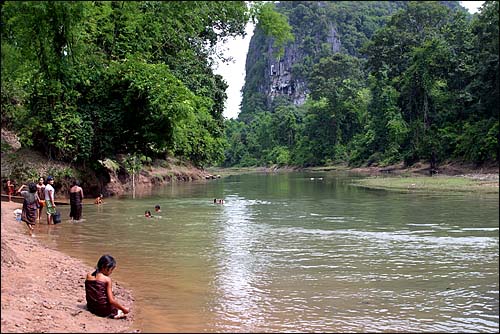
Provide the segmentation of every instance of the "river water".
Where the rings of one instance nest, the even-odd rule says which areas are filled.
[[[112,277],[133,290],[136,300],[132,308],[142,332],[481,332],[499,332],[499,195],[397,193],[359,188],[351,185],[354,175],[334,173],[243,174],[205,182],[175,183],[153,190],[147,194],[106,199],[103,205],[84,205],[82,222],[73,223],[65,219],[61,225],[40,227],[37,235],[42,241],[94,266],[102,254],[111,253],[119,263]],[[225,198],[225,205],[213,204],[213,198]],[[144,210],[153,211],[154,218],[144,218]],[[154,213],[154,204],[161,204],[162,213]],[[68,217],[70,210],[62,207],[63,217]]]

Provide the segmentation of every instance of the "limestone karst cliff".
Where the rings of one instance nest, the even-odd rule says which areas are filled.
[[[361,57],[360,48],[373,35],[374,31],[384,25],[392,13],[408,5],[406,1],[282,1],[276,4],[277,10],[287,16],[295,37],[295,41],[285,46],[283,57],[276,57],[276,50],[273,46],[273,40],[265,36],[258,25],[250,42],[246,63],[246,76],[245,85],[242,90],[243,94],[242,104],[239,119],[248,122],[254,114],[260,111],[272,111],[277,101],[285,100],[296,105],[303,104],[308,93],[308,76],[313,65],[319,62],[321,58],[337,52],[343,52],[356,57]],[[446,1],[447,6],[453,7],[458,5],[458,1]]]

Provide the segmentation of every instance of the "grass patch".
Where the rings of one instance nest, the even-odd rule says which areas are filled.
[[[348,165],[332,165],[328,166],[324,166],[310,167],[304,168],[304,170],[311,171],[348,171],[352,169],[347,166]]]
[[[499,184],[498,180],[479,180],[465,177],[451,176],[437,176],[433,177],[371,177],[358,180],[353,183],[358,186],[374,189],[379,189],[399,191],[413,191],[446,192],[467,192],[490,193],[499,193]]]
[[[262,172],[263,167],[230,167],[226,168],[218,167],[211,167],[206,169],[207,172],[214,175],[220,175],[224,177],[232,175],[236,175],[249,173],[253,173]]]

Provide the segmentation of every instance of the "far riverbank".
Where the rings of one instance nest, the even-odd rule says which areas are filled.
[[[471,165],[454,163],[444,164],[431,177],[429,164],[423,163],[418,163],[407,168],[402,164],[380,167],[376,166],[353,168],[343,165],[324,166],[303,168],[291,167],[280,167],[276,166],[268,167],[215,168],[208,169],[210,173],[225,176],[246,173],[263,173],[297,171],[320,172],[340,172],[351,173],[363,176],[355,185],[373,189],[380,189],[398,191],[428,191],[494,193],[499,193],[499,174],[498,165],[475,167]]]
[[[381,189],[393,191],[430,192],[466,192],[499,194],[499,181],[498,174],[483,174],[481,175],[447,176],[421,177],[403,177],[399,176],[387,177],[372,177],[361,179],[355,183],[355,185],[372,189]]]

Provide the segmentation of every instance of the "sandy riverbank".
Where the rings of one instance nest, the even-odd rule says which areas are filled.
[[[22,208],[22,204],[11,202],[1,202],[1,333],[28,333],[39,332],[97,333],[140,332],[134,325],[134,299],[130,291],[113,279],[113,290],[115,297],[127,307],[131,308],[131,312],[126,319],[116,320],[97,317],[89,312],[86,307],[84,282],[86,273],[93,270],[93,268],[76,259],[55,250],[47,248],[38,242],[36,236],[30,237],[26,225],[15,220],[13,211],[18,208]]]

